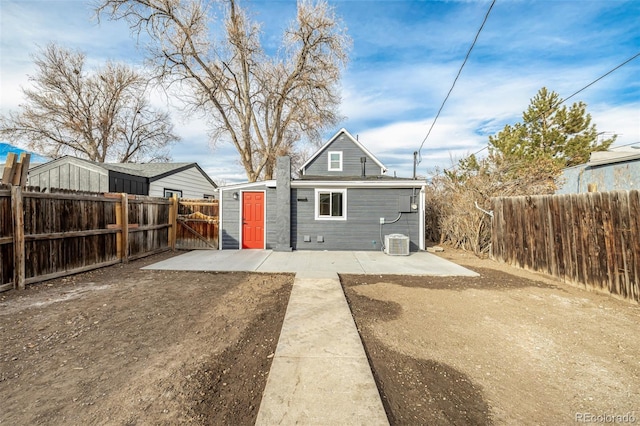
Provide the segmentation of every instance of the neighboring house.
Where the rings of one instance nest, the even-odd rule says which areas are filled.
[[[181,198],[214,198],[217,191],[217,186],[205,172],[195,163],[149,163],[145,164],[129,163],[100,163],[69,156],[65,156],[30,169],[29,174],[29,185],[44,188],[58,188],[96,192],[121,192],[138,195],[147,195],[157,197],[170,197],[175,193]]]
[[[265,248],[286,251],[293,249],[302,250],[381,250],[387,234],[402,234],[408,237],[411,251],[424,250],[424,181],[387,177],[385,166],[345,129],[341,129],[300,168],[300,179],[291,180],[290,161],[288,157],[279,157],[275,180],[230,185],[220,188],[220,214],[221,249]]]
[[[560,178],[559,187],[556,194],[582,193],[588,192],[590,187],[594,191],[605,192],[619,190],[640,190],[640,148],[628,148],[624,150],[615,150],[600,152],[593,152],[588,163],[564,169]]]

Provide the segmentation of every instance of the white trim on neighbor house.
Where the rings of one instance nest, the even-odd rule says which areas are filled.
[[[263,245],[262,249],[266,249],[267,239],[267,197],[266,190],[249,190],[245,191],[241,190],[239,192],[239,201],[240,205],[238,210],[239,212],[239,239],[238,250],[253,250],[251,249],[243,249],[243,237],[242,233],[243,229],[243,192],[262,192],[264,196],[263,201],[264,206],[263,207]]]
[[[588,167],[593,166],[600,166],[612,164],[622,162],[631,161],[640,159],[640,152],[636,151],[611,151],[595,152],[591,153],[590,160],[585,164],[579,165]]]
[[[314,216],[315,220],[324,221],[347,221],[347,188],[315,188],[314,211]],[[336,193],[342,193],[342,216],[326,216],[328,215],[320,216],[320,199],[319,194],[323,192],[331,194]]]
[[[166,188],[164,188],[164,193],[163,197],[168,198],[174,197],[172,196],[176,193],[178,198],[183,198],[183,191],[181,190]]]
[[[343,152],[341,151],[328,151],[328,157],[327,155],[328,163],[327,167],[328,166],[327,170],[330,171],[342,171],[343,169]],[[332,167],[332,163],[335,161],[331,159],[333,155],[338,155],[338,160],[337,158],[338,163],[337,167]]]
[[[377,164],[381,169],[382,174],[386,173],[387,169],[382,162],[381,162],[367,149],[355,138],[344,128],[342,128],[308,159],[298,170],[300,173],[304,174],[304,171],[309,164],[317,157],[336,139],[343,133],[359,148]]]

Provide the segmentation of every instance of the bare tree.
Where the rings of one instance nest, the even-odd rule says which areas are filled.
[[[102,0],[97,14],[105,14],[112,19],[126,19],[133,31],[139,35],[145,31],[152,39],[149,52],[158,76],[166,82],[179,84],[190,89],[184,98],[192,111],[203,113],[209,120],[213,140],[229,140],[236,148],[249,181],[272,178],[276,159],[281,154],[295,154],[297,142],[304,136],[317,141],[322,130],[338,121],[336,109],[339,103],[338,83],[347,60],[347,52],[350,41],[330,7],[323,0],[313,4],[305,0],[298,3],[297,19],[285,33],[281,49],[276,55],[268,56],[261,47],[259,25],[248,18],[247,13],[232,0],[223,1],[224,17],[220,26],[223,36],[216,40],[209,36],[212,12],[211,5],[204,0]]]
[[[20,112],[0,118],[0,135],[17,142],[26,142],[31,149],[53,158],[70,154],[96,161],[137,162],[168,161],[168,145],[178,140],[167,112],[159,112],[150,106],[148,98],[148,79],[131,67],[111,62],[92,72],[85,70],[85,54],[50,44],[35,57],[36,74],[29,77],[33,87],[22,90],[27,101],[20,106]]]

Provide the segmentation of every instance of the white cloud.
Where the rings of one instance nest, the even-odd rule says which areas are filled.
[[[611,133],[619,134],[614,145],[636,144],[640,145],[640,102],[637,103],[619,106],[597,105],[589,109],[592,116],[592,122],[597,125],[598,132],[606,132],[604,136],[610,137]]]
[[[585,2],[497,2],[483,32],[422,152],[421,174],[428,167],[448,167],[452,161],[486,146],[488,136],[519,120],[534,94],[544,86],[566,97],[595,79],[637,51],[637,22],[640,15],[640,2],[591,1]],[[344,75],[341,111],[348,119],[339,125],[360,136],[360,140],[389,167],[406,177],[412,172],[412,153],[420,146],[451,84],[487,8],[487,2],[333,2],[354,40],[351,65]],[[0,114],[16,108],[21,99],[20,86],[29,85],[26,76],[34,72],[30,55],[36,52],[36,45],[54,41],[85,51],[92,64],[103,63],[106,59],[123,60],[140,67],[142,55],[124,22],[102,21],[99,25],[90,20],[92,12],[89,1],[0,0]],[[572,99],[585,101],[599,131],[614,131],[620,134],[617,144],[640,142],[640,113],[638,76],[640,60],[636,60]],[[210,175],[234,182],[246,180],[235,149],[229,144],[220,145],[214,150],[210,149],[206,120],[178,112],[179,101],[153,94],[153,105],[171,110],[176,130],[184,140],[173,148],[174,161],[197,161]],[[275,51],[282,29],[295,13],[293,3],[258,1],[248,4],[258,20],[265,20],[265,42]],[[329,138],[338,128],[327,130]]]

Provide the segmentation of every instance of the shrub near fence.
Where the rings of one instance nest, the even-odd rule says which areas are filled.
[[[496,198],[492,199],[493,218],[492,223],[492,255],[494,259],[519,267],[549,274],[571,283],[581,284],[587,288],[605,292],[640,303],[640,191],[617,191],[606,193],[600,193]]]
[[[174,247],[175,235],[175,221],[169,220],[176,215],[177,203],[175,199],[156,198],[118,194],[103,194],[62,191],[51,193],[41,193],[34,189],[0,186],[0,291],[15,288],[24,288],[24,285],[106,266],[160,252]]]

